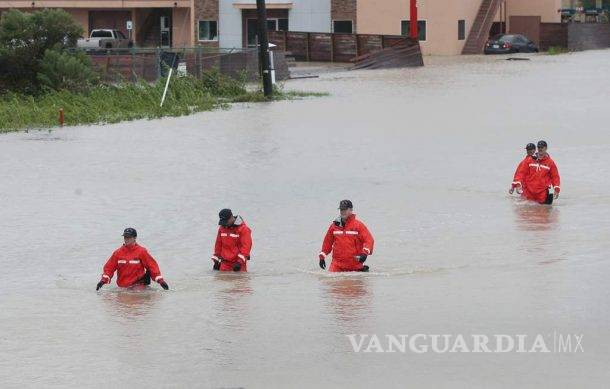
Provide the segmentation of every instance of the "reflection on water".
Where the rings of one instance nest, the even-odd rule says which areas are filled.
[[[560,210],[556,207],[547,205],[543,205],[530,202],[519,202],[514,205],[513,209],[516,215],[516,222],[519,229],[526,231],[542,231],[551,230],[557,227],[558,225]]]
[[[324,291],[329,305],[340,324],[346,324],[360,321],[370,314],[372,297],[368,281],[364,275],[357,275],[359,276],[333,277],[324,278],[323,283]]]
[[[126,289],[106,290],[101,293],[104,304],[109,315],[122,317],[130,319],[136,319],[145,316],[150,315],[161,298],[163,293],[149,287],[134,289]]]

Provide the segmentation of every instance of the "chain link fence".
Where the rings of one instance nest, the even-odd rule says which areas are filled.
[[[165,76],[170,66],[179,75],[191,75],[199,78],[205,71],[216,70],[225,75],[247,79],[249,81],[257,81],[260,76],[258,54],[257,48],[228,49],[196,47],[175,49],[147,48],[111,49],[89,50],[85,51],[100,74],[103,81],[112,83],[145,81],[153,82]]]

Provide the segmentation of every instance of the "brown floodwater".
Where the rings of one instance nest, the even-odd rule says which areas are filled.
[[[230,109],[177,118],[0,135],[0,265],[0,381],[3,387],[130,387],[148,385],[167,387],[606,387],[609,381],[610,254],[610,118],[608,114],[610,50],[555,56],[533,55],[529,61],[507,61],[500,57],[426,58],[426,68],[365,71],[322,71],[319,78],[288,81],[286,89],[330,92],[330,97],[237,106]],[[347,334],[463,334],[541,335],[549,341],[556,333],[582,335],[583,350],[571,353],[400,353],[355,353]],[[317,257],[323,236],[342,198],[352,199],[356,212],[376,237],[376,251],[368,260],[370,274],[335,275],[319,270]],[[121,231],[129,225],[138,229],[139,240],[156,258],[172,290],[125,291],[113,285],[94,292],[105,260],[121,243]],[[525,143],[545,139],[562,175],[562,195],[552,207],[529,204],[507,194],[514,169],[523,156]],[[210,261],[220,208],[232,207],[253,229],[254,247],[248,275],[212,273]]]

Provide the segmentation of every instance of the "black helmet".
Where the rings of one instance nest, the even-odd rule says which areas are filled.
[[[353,209],[353,205],[351,201],[349,200],[341,200],[339,206],[339,208],[340,210]]]
[[[546,148],[547,146],[547,142],[543,140],[540,140],[537,145],[539,149],[540,148],[542,147]]]
[[[228,223],[228,222],[233,216],[231,209],[222,209],[219,213],[219,222],[218,224],[222,226],[226,226]]]
[[[536,149],[536,145],[533,143],[529,143],[527,144],[525,149],[528,150],[534,150]]]
[[[124,231],[122,236],[125,237],[137,237],[137,231],[133,228],[126,228]]]

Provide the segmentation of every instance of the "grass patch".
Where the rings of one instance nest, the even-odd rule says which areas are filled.
[[[558,46],[550,46],[547,53],[549,55],[557,55],[569,53],[569,51],[567,48]]]
[[[247,91],[244,81],[225,77],[216,72],[212,72],[199,79],[191,77],[172,78],[163,108],[159,106],[166,80],[162,79],[154,84],[145,83],[97,86],[86,92],[50,91],[34,96],[12,93],[0,95],[0,132],[16,131],[22,129],[54,127],[58,125],[59,108],[64,108],[65,125],[100,124],[140,119],[153,119],[168,116],[179,116],[226,107],[231,103],[242,102],[258,102],[269,101],[261,91]],[[293,92],[285,92],[280,88],[276,88],[276,92],[271,100],[290,100],[313,96],[325,96],[321,93]]]

